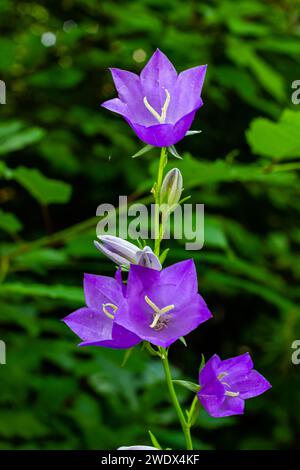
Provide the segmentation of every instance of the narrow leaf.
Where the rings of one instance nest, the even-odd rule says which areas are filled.
[[[183,343],[186,348],[187,346],[187,344],[185,339],[183,336],[178,339]]]
[[[201,356],[201,361],[199,369],[199,372],[202,370],[205,364],[205,358],[203,354]]]
[[[11,234],[12,234],[16,233],[22,229],[22,224],[16,216],[12,213],[4,212],[1,208],[0,210],[0,229],[1,229]]]
[[[155,148],[151,145],[147,145],[141,149],[130,158],[136,158],[141,156],[148,152],[153,148]]]
[[[134,347],[130,347],[132,348],[127,349],[124,354],[123,361],[122,359],[121,367],[124,367],[129,359],[132,353],[133,353]]]
[[[174,383],[183,387],[195,393],[197,393],[200,389],[200,385],[189,381],[179,380],[173,380],[173,384]]]
[[[169,145],[168,150],[171,154],[172,155],[176,158],[182,160],[182,158],[178,152],[177,151],[174,145],[171,146],[170,147]]]
[[[159,258],[162,265],[165,261],[167,256],[170,249],[168,248],[166,248],[161,254]]]
[[[162,448],[159,443],[157,439],[153,433],[149,430],[148,432],[152,443],[154,447],[155,447],[160,450],[162,450]]]
[[[202,132],[201,130],[190,130],[184,135],[186,136],[190,136],[198,134]]]

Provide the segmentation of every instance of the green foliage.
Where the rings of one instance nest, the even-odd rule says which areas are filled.
[[[56,2],[0,1],[0,23],[4,33],[0,41],[0,79],[6,81],[7,105],[1,105],[0,140],[0,339],[7,343],[7,365],[0,365],[0,449],[113,449],[121,445],[158,443],[163,448],[183,448],[183,441],[174,412],[169,406],[160,361],[139,346],[130,351],[123,369],[124,352],[95,348],[77,348],[78,340],[60,320],[83,303],[82,272],[111,275],[115,269],[93,246],[97,219],[94,215],[100,202],[116,203],[118,194],[129,194],[131,202],[145,197],[148,204],[158,155],[156,148],[135,159],[143,145],[120,117],[100,108],[100,102],[116,96],[108,68],[113,66],[139,72],[157,46],[167,54],[179,70],[205,63],[209,66],[203,94],[204,106],[198,113],[192,128],[203,131],[175,145],[182,160],[170,157],[167,169],[176,165],[184,176],[184,197],[191,194],[191,203],[205,203],[205,244],[201,251],[185,252],[183,239],[170,242],[166,264],[193,256],[198,267],[200,289],[215,317],[187,337],[188,348],[180,342],[170,350],[171,361],[177,365],[172,374],[177,382],[187,377],[196,384],[202,352],[207,360],[216,351],[223,359],[250,350],[256,366],[274,385],[271,391],[247,404],[245,417],[214,419],[196,407],[192,413],[194,441],[196,449],[290,449],[298,447],[299,416],[295,411],[299,404],[300,369],[291,364],[291,343],[300,337],[299,296],[300,265],[299,196],[300,145],[300,109],[291,103],[291,82],[300,78],[299,6],[297,1],[225,0],[204,1],[156,0],[93,1],[74,0],[57,7]],[[41,42],[42,34],[52,31],[56,36],[56,43],[48,48]],[[177,385],[180,402],[187,404],[193,393]]]
[[[300,112],[294,111],[287,109],[283,113],[279,121],[276,123],[264,118],[258,118],[253,121],[249,130],[247,133],[247,139],[252,148],[255,153],[273,159],[300,159],[300,143],[299,139],[300,125]]]

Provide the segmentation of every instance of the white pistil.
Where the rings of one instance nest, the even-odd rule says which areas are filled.
[[[105,315],[109,318],[113,320],[116,312],[118,308],[117,306],[111,303],[107,303],[102,305],[102,309]],[[107,309],[107,307],[110,307],[112,309],[113,313],[110,313]]]
[[[155,328],[157,325],[159,321],[161,316],[167,313],[171,310],[175,308],[176,307],[172,304],[173,305],[169,305],[161,309],[146,295],[145,297],[144,297],[147,304],[153,309],[154,313],[154,315],[152,323],[150,324],[150,328]]]
[[[237,392],[225,391],[225,395],[231,397],[235,397],[239,396],[239,392]]]
[[[167,111],[170,103],[170,95],[169,91],[165,88],[166,98],[166,99],[162,108],[161,109],[161,114],[160,114],[152,107],[148,101],[146,95],[143,99],[144,105],[155,118],[158,122],[162,124],[165,123]]]
[[[228,373],[226,372],[221,372],[217,377],[221,382],[224,385],[230,388],[230,385],[222,380],[224,377],[228,375]],[[235,397],[239,396],[239,392],[225,391],[225,395],[231,397]]]
[[[216,377],[220,380],[223,380],[221,379],[228,375],[228,373],[227,372],[223,372],[221,373]]]

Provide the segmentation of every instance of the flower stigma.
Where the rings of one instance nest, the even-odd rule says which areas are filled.
[[[107,304],[102,304],[102,309],[105,315],[109,318],[113,320],[114,320],[114,318],[115,314],[118,309],[119,308],[115,305],[111,303],[105,303]],[[107,307],[110,307],[112,309],[112,313],[107,310]]]
[[[147,304],[152,308],[154,312],[153,319],[152,323],[149,326],[157,331],[161,331],[164,327],[166,327],[168,323],[171,318],[171,315],[167,315],[167,313],[171,310],[175,308],[174,304],[166,306],[165,307],[161,309],[146,295],[144,298]]]
[[[151,114],[156,118],[158,122],[162,124],[165,123],[167,111],[170,103],[170,95],[169,91],[165,88],[164,89],[166,94],[166,98],[163,106],[161,109],[161,114],[160,114],[152,107],[148,101],[146,95],[143,99],[144,104]]]
[[[239,396],[239,392],[237,392],[225,391],[225,395],[231,397],[235,397]]]
[[[228,375],[228,373],[227,372],[223,372],[219,374],[218,373],[217,379],[221,381],[222,384],[230,388],[230,385],[222,380],[224,377]],[[231,397],[235,397],[239,396],[239,392],[234,392],[226,390],[225,393],[225,395]]]

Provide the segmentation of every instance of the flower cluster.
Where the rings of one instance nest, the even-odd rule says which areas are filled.
[[[186,439],[187,449],[192,449],[190,429],[194,421],[195,403],[201,404],[212,417],[220,417],[243,414],[245,400],[263,393],[271,387],[270,383],[254,369],[249,353],[222,361],[216,354],[200,369],[199,384],[181,381],[179,382],[197,394],[186,417],[176,396],[168,361],[168,349],[173,342],[184,337],[213,316],[203,298],[198,292],[197,274],[194,261],[190,259],[162,268],[166,255],[160,253],[160,244],[163,238],[165,224],[170,214],[182,201],[183,179],[179,169],[173,168],[163,178],[168,152],[176,156],[174,145],[187,134],[197,110],[203,103],[200,97],[207,66],[198,66],[178,74],[172,64],[164,54],[157,49],[139,76],[125,70],[111,69],[119,97],[102,103],[104,107],[122,115],[142,141],[152,146],[162,147],[157,179],[152,190],[156,206],[156,237],[154,250],[144,244],[139,247],[125,240],[109,235],[100,236],[94,246],[118,266],[115,277],[90,274],[84,274],[84,289],[86,305],[67,316],[64,321],[81,340],[80,346],[99,346],[120,349],[128,349],[142,342],[155,354],[162,359],[169,391]]]
[[[168,267],[160,271],[142,266],[132,264],[129,272],[127,284],[122,283],[120,268],[117,272],[115,278],[86,274],[84,278],[84,291],[87,306],[76,311],[63,320],[83,341],[80,346],[105,346],[113,348],[128,348],[144,340],[154,345],[166,348],[179,338],[187,334],[212,316],[205,302],[197,290],[197,275],[193,260],[187,260]]]

